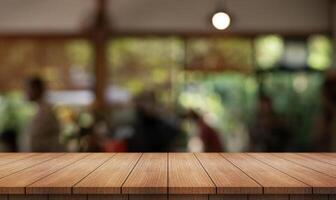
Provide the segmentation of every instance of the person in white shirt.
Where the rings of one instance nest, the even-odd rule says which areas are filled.
[[[52,106],[46,100],[46,84],[41,78],[37,77],[32,77],[27,81],[26,86],[26,93],[27,99],[35,104],[37,109],[35,115],[31,119],[25,129],[21,138],[21,146],[20,150],[26,152],[58,152],[63,150],[62,146],[59,141],[60,125]]]

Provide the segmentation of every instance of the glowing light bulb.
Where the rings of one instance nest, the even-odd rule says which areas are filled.
[[[219,30],[224,30],[229,27],[231,21],[230,16],[226,13],[222,12],[218,12],[214,14],[212,18],[212,23],[215,28]]]

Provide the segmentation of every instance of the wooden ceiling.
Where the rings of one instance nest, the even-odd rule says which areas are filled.
[[[108,0],[107,11],[111,32],[122,34],[160,33],[164,34],[185,33],[213,34],[222,33],[215,30],[209,22],[211,15],[219,1],[213,0]],[[331,1],[326,0],[226,0],[224,2],[228,12],[232,15],[233,21],[232,25],[225,33],[245,34],[272,33],[308,33],[331,32],[330,7]],[[0,34],[76,34],[81,33],[84,27],[91,23],[95,11],[97,0],[0,0]]]

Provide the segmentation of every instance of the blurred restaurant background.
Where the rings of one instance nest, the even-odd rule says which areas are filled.
[[[0,0],[0,151],[21,151],[21,140],[29,134],[30,140],[49,146],[51,138],[62,145],[62,151],[76,152],[179,151],[225,151],[229,152],[254,151],[336,151],[336,72],[336,53],[336,1],[330,0],[115,0]],[[26,91],[31,78],[45,84],[45,101],[51,106],[59,127],[57,137],[49,136],[51,126],[44,117],[36,118],[39,108],[39,101],[28,101]],[[212,16],[217,12],[226,13],[230,18],[228,27],[223,30],[215,29]],[[38,128],[43,136],[27,133],[26,128],[32,123]],[[41,150],[31,148],[26,151],[54,151],[47,148]]]

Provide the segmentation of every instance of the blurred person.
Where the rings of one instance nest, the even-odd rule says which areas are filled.
[[[188,117],[194,121],[199,131],[199,135],[203,144],[204,150],[206,152],[222,152],[224,149],[219,136],[217,132],[210,126],[206,123],[202,116],[194,110],[190,110],[188,114]]]
[[[326,73],[325,81],[322,86],[322,108],[321,112],[317,118],[315,125],[313,137],[313,147],[315,151],[326,151],[324,152],[332,151],[336,151],[336,70],[331,70]]]
[[[272,100],[267,96],[261,94],[257,107],[257,111],[255,119],[251,127],[250,132],[250,151],[261,152],[278,152],[285,151],[288,149],[290,141],[290,136],[287,126],[286,128],[286,123],[277,116],[273,109]]]
[[[134,101],[135,105],[135,120],[133,129],[133,133],[127,142],[128,151],[135,152],[139,151],[144,152],[162,152],[173,151],[172,147],[174,143],[176,138],[181,132],[178,126],[171,122],[166,114],[161,112],[159,104],[157,105],[155,94],[153,91],[144,91],[135,97]]]
[[[27,126],[26,126],[21,139],[21,151],[30,152],[52,152],[63,151],[62,147],[59,141],[60,125],[58,120],[55,114],[52,106],[46,100],[46,90],[47,90],[45,82],[41,78],[37,77],[31,77],[26,83],[26,93],[27,99],[35,104],[37,108],[35,115],[32,117]]]

